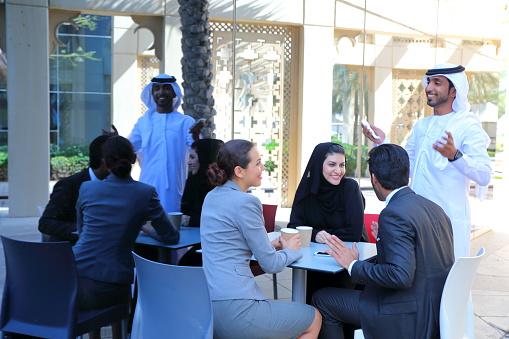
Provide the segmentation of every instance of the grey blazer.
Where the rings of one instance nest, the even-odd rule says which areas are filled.
[[[452,230],[451,222],[441,207],[419,195],[407,186],[394,194],[388,205],[380,214],[377,247],[377,264],[359,261],[352,266],[352,281],[366,285],[360,299],[361,325],[366,338],[439,338],[439,308],[443,287],[449,271],[454,261]]]
[[[257,285],[249,266],[250,259],[254,255],[263,270],[268,273],[275,273],[280,272],[287,266],[303,256],[299,252],[289,249],[276,251],[270,243],[265,229],[261,203],[259,199],[242,191],[238,185],[232,181],[228,181],[224,185],[217,187],[207,194],[203,206],[201,218],[201,239],[203,254],[203,266],[209,285],[212,300],[250,299],[259,300],[265,300],[263,293]]]
[[[133,280],[133,261],[131,252],[142,225],[149,220],[159,236],[160,241],[170,244],[176,244],[179,240],[179,233],[166,214],[159,201],[154,187],[131,179],[122,179],[112,174],[102,181],[88,181],[83,183],[80,190],[76,208],[77,212],[77,227],[79,235],[79,239],[73,249],[77,266],[78,275],[103,282],[130,284]]]

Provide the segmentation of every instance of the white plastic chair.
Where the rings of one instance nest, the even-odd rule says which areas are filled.
[[[134,253],[133,254],[137,271],[137,278],[138,294],[131,335],[131,339],[166,338],[213,338],[213,331],[212,307],[206,278],[202,267],[176,266],[154,262],[143,258]]]
[[[472,257],[461,257],[456,260],[447,277],[443,290],[440,307],[440,335],[441,339],[452,339],[475,338],[474,327],[474,320],[472,302],[470,292],[477,270],[479,264],[485,252],[484,248],[481,248],[476,256]],[[354,332],[354,339],[364,339],[363,330],[359,329]]]
[[[457,259],[450,271],[444,286],[440,307],[440,335],[442,339],[469,338],[475,338],[474,327],[474,319],[472,303],[470,292],[477,270],[479,264],[485,252],[484,248],[481,248],[476,256],[472,257],[461,257]]]

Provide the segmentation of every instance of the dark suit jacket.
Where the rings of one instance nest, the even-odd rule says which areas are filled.
[[[84,277],[104,282],[126,284],[133,283],[133,261],[131,252],[143,224],[148,220],[156,230],[160,241],[170,244],[176,244],[179,240],[179,231],[171,222],[161,205],[154,187],[131,179],[123,179],[111,174],[102,181],[92,181],[84,182],[81,187],[77,204],[77,226],[80,237],[73,249],[77,266],[78,275]]]
[[[80,172],[60,180],[55,185],[49,201],[40,219],[38,228],[41,233],[46,234],[50,236],[49,241],[71,241],[73,245],[78,239],[77,234],[73,234],[76,230],[76,204],[78,197],[80,188],[83,182],[91,180],[88,168]]]
[[[441,207],[405,187],[394,194],[388,205],[380,214],[377,247],[377,264],[359,261],[352,266],[352,281],[366,285],[360,299],[361,325],[366,338],[439,338],[439,308],[443,287],[449,271],[454,262],[452,230],[451,222]]]

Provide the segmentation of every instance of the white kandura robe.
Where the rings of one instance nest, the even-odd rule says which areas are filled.
[[[486,135],[481,126],[478,119],[471,113],[453,113],[441,116],[433,115],[419,120],[414,126],[411,135],[405,148],[409,155],[411,167],[411,188],[416,192],[441,206],[452,221],[454,240],[454,252],[456,258],[470,255],[471,216],[468,198],[471,180],[482,186],[488,185],[491,177],[490,159],[486,150]],[[433,143],[445,135],[445,130],[451,132],[456,148],[463,153],[463,157],[451,163],[438,152],[432,148]]]
[[[180,205],[187,174],[187,162],[189,149],[194,140],[188,130],[195,124],[194,119],[179,112],[161,114],[152,109],[148,109],[144,116],[140,117],[133,129],[130,139],[138,158],[141,168],[140,181],[151,185],[155,187],[162,205],[166,212],[175,212],[180,211]]]

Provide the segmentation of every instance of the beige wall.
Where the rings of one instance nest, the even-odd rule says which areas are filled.
[[[476,1],[470,0],[430,1],[412,2],[401,0],[369,1],[365,24],[363,6],[365,2],[359,0],[237,0],[237,22],[263,23],[268,22],[297,27],[300,36],[299,73],[297,86],[299,95],[294,99],[298,106],[298,163],[295,178],[300,177],[314,145],[330,138],[332,71],[334,63],[372,67],[374,93],[372,107],[377,107],[372,121],[383,126],[383,111],[390,111],[392,68],[427,69],[440,62],[462,63],[469,71],[497,71],[501,69],[499,50],[501,40],[507,37],[507,25],[502,25],[502,17],[507,14],[501,1],[493,0]],[[0,0],[0,13],[9,5],[35,13],[40,11],[47,13],[33,20],[6,16],[7,39],[12,39],[7,49],[9,68],[18,75],[28,70],[16,65],[22,63],[39,66],[33,70],[44,84],[47,80],[47,48],[43,51],[42,47],[50,36],[48,23],[42,19],[53,9],[120,16],[114,20],[113,39],[114,43],[113,70],[113,122],[124,136],[128,134],[140,113],[132,107],[138,107],[140,90],[137,84],[137,58],[153,40],[152,34],[144,29],[134,33],[136,25],[130,20],[129,15],[154,16],[163,19],[162,43],[165,47],[162,56],[164,70],[181,78],[180,63],[180,24],[177,0],[149,0],[137,1],[115,0]],[[39,113],[41,118],[25,117],[15,104],[9,104],[9,150],[12,161],[10,189],[14,197],[38,196],[33,200],[15,199],[13,211],[19,216],[36,214],[35,204],[43,204],[48,194],[46,180],[34,180],[29,172],[18,172],[21,168],[41,157],[39,164],[47,164],[49,153],[47,135],[47,92],[42,91],[36,107],[29,111]],[[210,0],[210,16],[212,20],[233,20],[232,0]],[[26,119],[36,122],[42,128],[28,131],[40,148],[24,150],[20,136],[28,132],[23,124]],[[417,43],[402,46],[393,43],[392,36],[440,39],[437,46],[427,46]],[[465,48],[461,40],[493,41],[495,45]],[[16,84],[9,95],[9,103],[16,102],[18,93],[26,93],[23,84]],[[369,38],[365,46],[356,39],[354,45],[349,38],[354,38],[365,28]],[[25,50],[14,47],[14,43],[30,41],[35,37],[33,46]],[[18,180],[13,172],[19,173],[25,180]],[[23,31],[32,34],[25,38]],[[46,179],[50,175],[38,173]],[[16,81],[12,75],[8,81]]]

